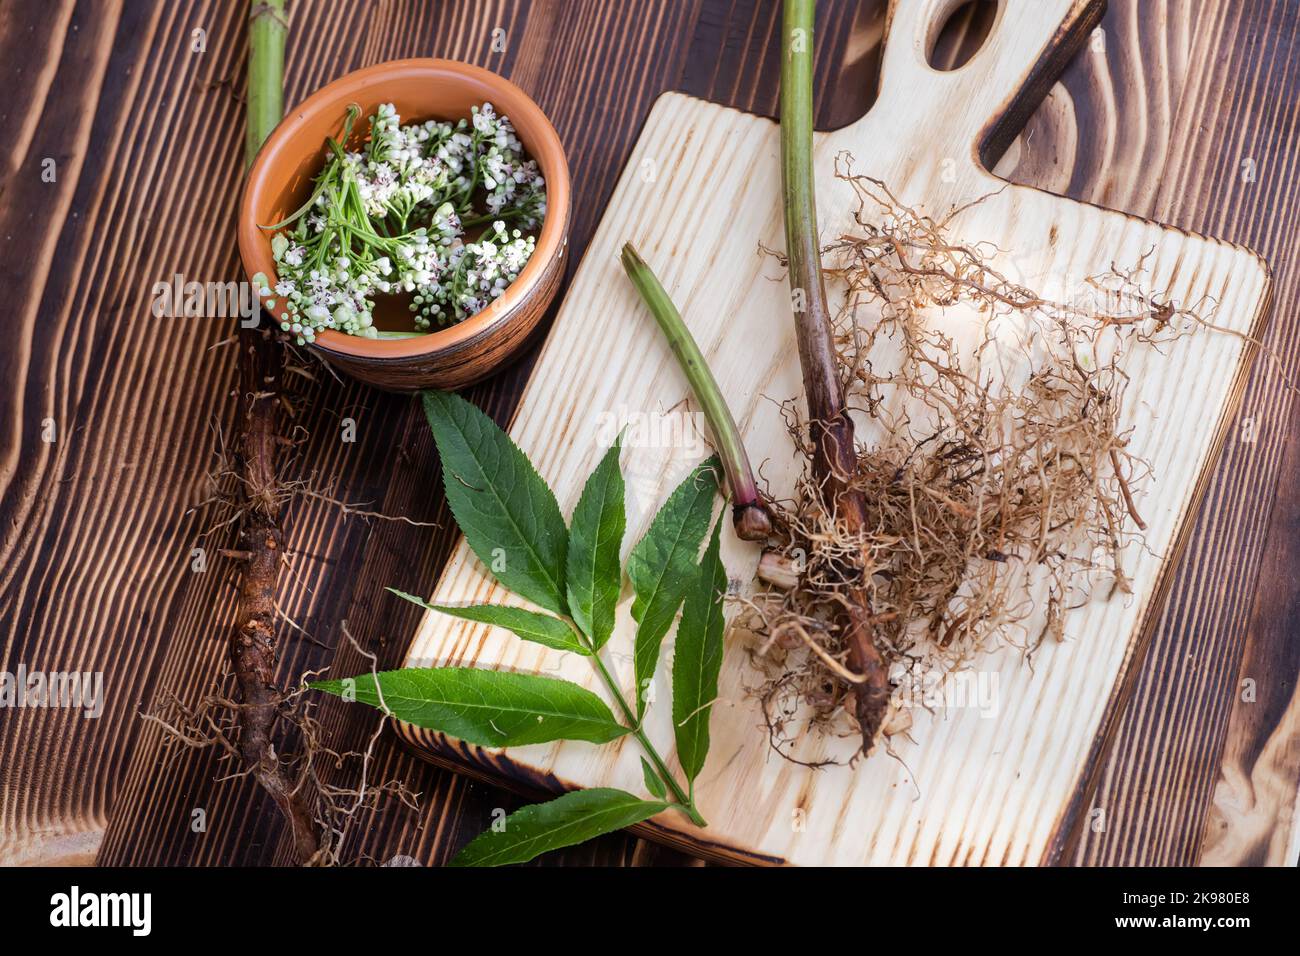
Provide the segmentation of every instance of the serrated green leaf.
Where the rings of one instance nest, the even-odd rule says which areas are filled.
[[[417,597],[393,588],[388,588],[392,593],[424,608],[468,620],[502,627],[511,631],[522,639],[558,650],[590,656],[590,650],[580,643],[570,624],[553,616],[516,607],[501,605],[453,606],[431,604]]]
[[[605,455],[588,480],[572,516],[567,556],[566,583],[569,609],[573,620],[599,650],[613,633],[616,606],[621,588],[620,551],[626,523],[624,500],[624,481],[619,468],[620,437]]]
[[[603,744],[629,732],[615,720],[606,703],[589,691],[568,681],[535,675],[473,668],[443,668],[412,668],[379,673],[377,684],[388,712],[401,720],[483,746],[507,747],[561,740],[580,740]],[[373,674],[365,674],[346,680],[312,682],[312,688],[347,698],[349,687],[355,700],[377,707],[381,706]]]
[[[698,569],[696,579],[686,593],[681,619],[677,631],[672,671],[673,694],[672,709],[679,761],[689,781],[693,781],[704,765],[710,745],[709,724],[713,703],[717,697],[718,679],[723,656],[725,624],[723,599],[728,585],[726,571],[720,558],[720,531],[723,520],[719,517]]]
[[[666,789],[663,781],[645,757],[641,757],[641,762],[643,773],[644,782],[647,789],[654,797],[662,800],[666,794]]]
[[[557,614],[567,614],[564,581],[568,533],[554,495],[524,454],[495,423],[471,403],[453,393],[428,391],[422,393],[423,405],[440,454],[449,506],[472,551],[506,588]]]
[[[670,627],[687,589],[697,576],[696,556],[708,526],[718,485],[719,458],[713,456],[695,469],[673,492],[654,518],[648,531],[632,550],[628,564],[628,574],[634,589],[632,616],[638,623],[634,652],[638,718],[645,712],[645,686],[654,675],[663,639]]]
[[[598,788],[572,792],[545,803],[527,806],[506,817],[502,830],[488,830],[476,837],[450,861],[449,866],[494,866],[524,863],[545,852],[573,845],[638,823],[666,809],[668,804],[642,800],[634,795],[616,789]]]

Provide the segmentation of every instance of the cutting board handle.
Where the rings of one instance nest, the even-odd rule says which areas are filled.
[[[993,24],[984,42],[967,63],[952,71],[935,70],[927,59],[944,24],[963,0],[893,0],[889,10],[879,98],[867,117],[883,110],[894,114],[890,119],[904,128],[925,128],[924,140],[935,145],[937,153],[962,161],[968,157],[978,164],[995,162],[1099,21],[1106,0],[999,0]]]

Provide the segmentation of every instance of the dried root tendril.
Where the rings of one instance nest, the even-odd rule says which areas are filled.
[[[949,237],[950,222],[964,207],[939,222],[906,206],[879,180],[853,173],[848,156],[840,155],[836,173],[856,192],[856,227],[823,249],[827,276],[845,296],[836,321],[836,345],[850,405],[859,424],[856,469],[848,484],[862,493],[868,512],[861,531],[850,533],[829,507],[812,476],[808,423],[797,420],[793,401],[785,406],[787,424],[806,465],[791,500],[774,502],[778,528],[760,574],[777,585],[748,601],[741,620],[756,637],[753,654],[767,678],[760,694],[774,747],[791,759],[792,728],[808,721],[831,734],[851,735],[854,675],[836,622],[847,598],[843,568],[856,568],[855,586],[869,595],[875,644],[889,667],[895,688],[918,672],[949,674],[969,664],[976,653],[1004,642],[1032,652],[1044,639],[1063,639],[1066,612],[1090,600],[1130,591],[1123,556],[1145,528],[1136,503],[1151,468],[1128,450],[1123,359],[1134,346],[1157,348],[1210,323],[1200,312],[1214,310],[1209,300],[1185,308],[1141,286],[1147,254],[1131,267],[1086,278],[1068,301],[1058,301],[1013,281],[989,264],[1001,251],[988,244],[965,245]]]
[[[305,673],[299,686],[285,693],[276,692],[276,739],[271,749],[287,793],[281,795],[304,814],[303,826],[310,827],[318,847],[310,858],[297,861],[311,867],[370,862],[360,858],[344,861],[340,855],[355,824],[394,801],[411,810],[418,810],[418,796],[397,779],[374,779],[377,747],[383,724],[377,726],[366,742],[365,750],[337,752],[325,743],[328,735],[315,716],[316,704],[307,696],[308,684],[319,672]],[[141,717],[160,730],[166,752],[215,749],[223,766],[229,767],[217,781],[259,776],[259,768],[247,764],[240,745],[245,714],[250,707],[239,698],[228,673],[214,691],[189,704],[170,689],[164,689],[155,705]],[[372,674],[378,661],[354,640],[344,620],[341,631],[354,650],[370,660]],[[331,782],[338,777],[355,783],[349,787]]]

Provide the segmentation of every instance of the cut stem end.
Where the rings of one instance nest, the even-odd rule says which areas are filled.
[[[732,413],[702,353],[667,292],[629,241],[623,247],[621,261],[630,279],[663,332],[707,419],[725,472],[733,503],[733,523],[738,537],[750,541],[763,541],[772,530],[772,517],[758,494],[753,472]]]

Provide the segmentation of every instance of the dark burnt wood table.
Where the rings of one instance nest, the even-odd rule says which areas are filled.
[[[284,826],[272,804],[212,752],[177,749],[140,716],[170,692],[191,700],[211,689],[223,669],[238,569],[216,552],[231,542],[202,503],[220,437],[233,431],[235,380],[230,321],[153,318],[152,287],[178,273],[201,282],[239,278],[233,232],[242,161],[246,3],[118,0],[9,0],[0,6],[5,154],[0,171],[0,285],[5,303],[0,369],[0,669],[103,671],[106,708],[97,720],[58,710],[0,708],[0,863],[269,864],[288,860]],[[1294,859],[1300,752],[1300,479],[1300,423],[1284,379],[1300,373],[1297,248],[1300,228],[1300,3],[1263,0],[1112,0],[1099,36],[1075,58],[1007,156],[1008,178],[1252,246],[1271,262],[1276,282],[1265,347],[1242,401],[1239,432],[1228,440],[1123,715],[1105,738],[1101,770],[1082,798],[1105,810],[1106,827],[1077,834],[1073,860],[1086,864],[1280,863]],[[575,198],[571,269],[577,264],[655,96],[676,89],[768,116],[777,108],[779,4],[773,0],[307,0],[292,3],[286,100],[291,104],[340,74],[394,57],[439,56],[471,61],[513,78],[549,112],[569,152]],[[418,614],[383,588],[426,591],[454,542],[433,444],[416,403],[318,373],[299,382],[291,473],[338,500],[439,528],[354,514],[321,497],[295,496],[287,511],[288,565],[281,577],[281,674],[287,682],[311,668],[358,669],[360,659],[343,637],[343,625],[387,667],[401,662]],[[344,859],[443,861],[514,799],[422,762],[382,737],[372,771],[420,792],[418,811],[389,802],[351,827]],[[818,43],[819,126],[838,127],[871,104],[885,10],[880,0],[822,3]],[[688,864],[678,854],[617,835],[543,859],[544,864]],[[527,378],[536,349],[469,396],[504,423]],[[334,748],[362,747],[376,726],[369,708],[321,709]],[[954,57],[975,42],[982,12],[959,12],[942,42]],[[341,440],[344,419],[355,422],[355,442]]]

